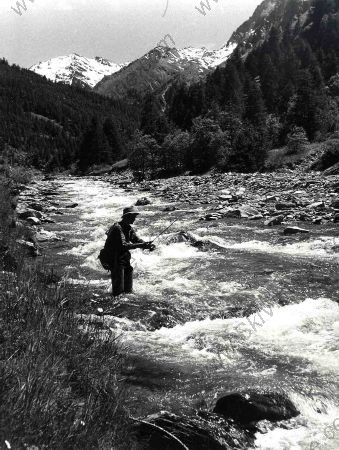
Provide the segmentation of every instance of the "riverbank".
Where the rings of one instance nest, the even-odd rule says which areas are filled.
[[[282,223],[301,222],[317,224],[335,223],[339,222],[339,175],[324,176],[319,172],[303,172],[286,170],[278,173],[264,173],[246,174],[230,173],[199,176],[182,176],[166,179],[142,182],[135,185],[130,177],[104,177],[103,179],[119,187],[124,187],[128,191],[135,189],[160,197],[169,202],[196,206],[200,205],[205,207],[207,214],[201,217],[207,220],[213,220],[229,218],[257,220],[275,218],[269,225],[278,225]]]
[[[75,296],[70,287],[44,266],[44,262],[38,256],[40,252],[34,213],[20,217],[20,199],[18,208],[18,197],[24,193],[27,185],[35,182],[27,171],[22,172],[18,170],[2,173],[0,181],[0,209],[1,213],[0,228],[0,285],[0,336],[1,346],[0,371],[1,400],[0,407],[0,434],[1,448],[112,448],[134,448],[134,440],[131,431],[132,423],[126,410],[125,389],[120,379],[124,360],[115,336],[108,333],[99,339],[97,328],[91,327],[84,333],[75,314],[73,302],[68,301]],[[36,172],[35,177],[42,178]]]

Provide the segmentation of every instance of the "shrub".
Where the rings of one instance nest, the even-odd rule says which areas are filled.
[[[323,144],[324,146],[324,150],[321,156],[318,161],[314,164],[312,168],[318,170],[325,170],[330,167],[339,162],[339,139],[331,139]]]
[[[286,154],[289,155],[297,154],[303,152],[309,142],[305,131],[302,127],[298,127],[294,126],[290,132],[287,137],[287,150]]]

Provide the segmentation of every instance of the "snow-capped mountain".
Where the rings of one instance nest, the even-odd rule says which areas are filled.
[[[173,62],[177,61],[180,66],[180,60],[184,63],[190,62],[198,64],[201,66],[201,72],[204,72],[206,70],[211,70],[227,61],[227,60],[232,53],[236,45],[232,44],[233,45],[226,45],[221,48],[217,50],[208,50],[205,48],[198,48],[188,47],[181,49],[171,49],[172,57]]]
[[[208,50],[205,48],[198,48],[188,47],[181,49],[159,46],[153,49],[140,58],[134,61],[119,71],[102,79],[95,88],[97,92],[111,97],[122,96],[129,92],[136,92],[142,95],[151,91],[160,91],[170,83],[179,77],[189,82],[194,82],[199,80],[216,67],[226,62],[229,57],[237,45],[232,43],[217,50]]]
[[[55,82],[61,82],[65,84],[76,85],[93,88],[104,76],[110,75],[118,71],[127,64],[116,64],[101,57],[96,57],[92,59],[81,56],[75,53],[65,56],[57,57],[33,66],[29,69],[36,73],[43,76]]]

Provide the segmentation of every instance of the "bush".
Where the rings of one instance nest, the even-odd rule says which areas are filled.
[[[330,167],[339,162],[339,139],[333,139],[324,143],[324,150],[321,156],[317,162],[312,166],[313,169],[320,170],[325,170]]]
[[[287,150],[286,154],[289,155],[297,154],[303,152],[309,142],[305,131],[302,127],[298,127],[294,126],[290,132],[287,137]]]

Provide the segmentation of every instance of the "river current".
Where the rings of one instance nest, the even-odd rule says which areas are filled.
[[[149,411],[174,408],[178,411],[201,404],[211,407],[220,395],[230,391],[244,389],[264,389],[285,392],[301,412],[300,416],[280,426],[266,426],[256,435],[256,449],[339,449],[339,303],[339,247],[338,228],[335,224],[314,227],[309,235],[282,237],[276,228],[267,228],[261,223],[243,220],[207,222],[199,220],[204,211],[202,207],[177,204],[174,212],[163,212],[168,203],[147,194],[152,203],[142,209],[135,225],[139,235],[148,241],[178,217],[177,223],[156,242],[158,248],[153,252],[137,250],[133,252],[133,264],[135,268],[135,292],[116,301],[106,300],[102,321],[118,333],[122,344],[133,358],[134,363],[126,377],[139,393],[141,402],[147,397]],[[93,304],[101,307],[100,299],[111,291],[109,276],[100,266],[97,256],[104,243],[106,230],[120,218],[122,209],[135,203],[146,192],[126,191],[101,180],[69,177],[52,180],[59,195],[56,200],[63,215],[50,215],[57,223],[45,225],[46,235],[60,239],[45,244],[47,262],[58,266],[75,286],[85,286]],[[176,232],[190,232],[195,239],[204,243],[201,247],[178,241]],[[64,203],[79,203],[75,209],[63,209]],[[47,182],[39,182],[37,186],[43,190]]]

